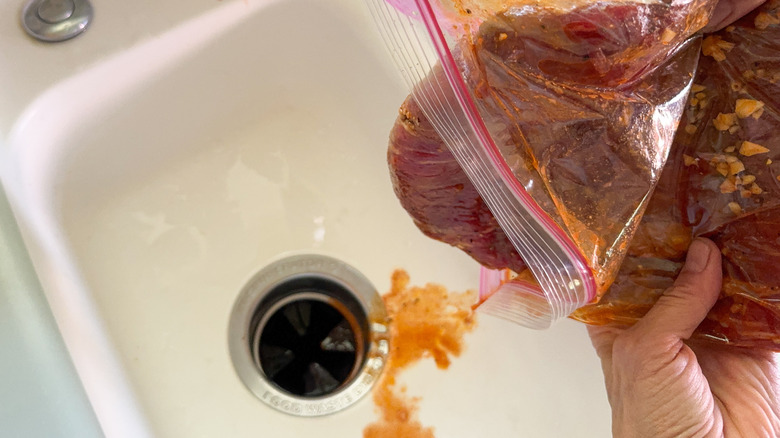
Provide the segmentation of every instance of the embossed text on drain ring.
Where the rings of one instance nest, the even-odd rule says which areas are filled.
[[[370,282],[359,272],[350,266],[334,258],[318,255],[299,255],[280,260],[269,265],[256,274],[241,291],[232,311],[228,330],[230,353],[236,371],[246,387],[262,401],[275,409],[295,416],[318,416],[337,412],[355,403],[369,391],[378,378],[384,366],[389,349],[389,342],[384,308],[381,300]],[[361,312],[368,318],[364,325],[367,332],[366,341],[359,356],[360,363],[356,372],[333,393],[316,397],[298,396],[282,390],[267,378],[256,362],[252,344],[258,324],[257,310],[267,310],[269,301],[274,302],[284,295],[284,283],[307,276],[323,279],[338,284],[349,296],[345,299],[359,304]]]

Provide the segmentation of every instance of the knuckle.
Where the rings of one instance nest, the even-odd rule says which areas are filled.
[[[628,331],[616,338],[613,344],[613,359],[617,360],[620,358],[628,358],[636,356],[637,353],[641,351],[642,347],[641,339],[632,332]]]
[[[675,308],[687,306],[690,299],[691,293],[687,288],[674,286],[663,293],[657,302],[655,306],[664,307],[670,307]]]
[[[622,368],[627,374],[635,376],[641,376],[652,375],[654,371],[658,369],[659,362],[662,362],[661,357],[665,349],[658,350],[654,345],[652,340],[643,338],[637,334],[631,333],[626,333],[626,336],[622,336],[616,340],[613,346],[613,363]]]
[[[676,285],[667,290],[659,299],[656,305],[665,308],[685,309],[690,314],[697,315],[702,313],[706,314],[709,309],[705,301],[694,287],[687,285]]]
[[[664,292],[664,296],[667,295],[686,296],[692,294],[694,294],[701,284],[700,279],[686,273],[681,273],[673,285]]]

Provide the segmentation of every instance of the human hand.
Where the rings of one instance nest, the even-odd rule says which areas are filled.
[[[704,32],[713,32],[721,29],[732,23],[745,15],[757,7],[764,3],[765,0],[720,0],[714,10],[709,22],[703,29]]]
[[[588,332],[602,364],[609,402],[612,408],[612,428],[614,437],[708,437],[712,436],[771,437],[780,435],[780,400],[778,393],[780,380],[773,353],[767,351],[738,349],[709,344],[686,342],[714,304],[720,292],[722,280],[720,250],[710,240],[698,238],[691,244],[686,262],[673,287],[667,290],[649,312],[632,327],[626,329],[589,325]]]

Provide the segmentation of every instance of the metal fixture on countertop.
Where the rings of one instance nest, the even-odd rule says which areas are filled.
[[[21,19],[22,26],[29,35],[39,40],[47,42],[58,42],[70,39],[82,33],[88,26],[93,16],[93,8],[88,0],[31,0],[23,7]]]

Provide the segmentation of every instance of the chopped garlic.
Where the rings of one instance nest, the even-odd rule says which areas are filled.
[[[698,84],[694,84],[696,83],[692,84],[691,91],[693,93],[698,93],[703,91],[707,88],[705,86]]]
[[[745,170],[745,168],[744,164],[740,161],[736,161],[734,162],[728,163],[729,169],[729,174],[731,175],[735,175]]]
[[[745,156],[752,156],[758,154],[765,153],[769,152],[769,149],[765,147],[755,143],[748,141],[743,141],[739,149],[739,153]]]
[[[754,24],[756,28],[761,30],[765,29],[769,26],[775,24],[780,24],[780,19],[769,14],[765,12],[761,12],[756,16],[754,20]]]
[[[690,166],[695,164],[697,160],[697,159],[693,157],[686,154],[683,154],[683,158],[685,166]]]
[[[676,32],[668,28],[667,29],[666,28],[661,36],[661,42],[664,44],[668,44],[673,41],[674,37],[676,36]]]
[[[735,110],[736,115],[740,118],[745,118],[752,115],[758,111],[763,109],[764,103],[760,101],[752,99],[736,99]]]
[[[727,206],[731,211],[733,213],[737,215],[742,213],[742,209],[740,205],[736,202],[729,202]]]
[[[711,35],[703,40],[701,50],[702,48],[702,54],[706,56],[710,56],[717,61],[720,62],[726,59],[725,52],[727,52],[734,48],[735,44],[724,40],[719,36],[715,35]]]
[[[754,182],[756,180],[756,176],[754,175],[746,175],[742,177],[742,184],[747,185]]]
[[[735,184],[732,180],[728,179],[726,179],[721,183],[720,188],[720,192],[724,194],[734,193],[737,189],[737,188]]]
[[[731,153],[735,151],[735,146],[729,146],[725,148],[724,149],[723,151],[727,153]]]
[[[697,129],[696,125],[691,124],[687,124],[685,128],[685,132],[689,134],[694,134],[697,130]]]
[[[713,123],[716,129],[720,131],[726,131],[737,123],[736,113],[719,113],[717,117],[713,119]]]
[[[751,185],[749,189],[750,190],[752,194],[758,195],[764,192],[763,191],[763,190],[755,183]]]

